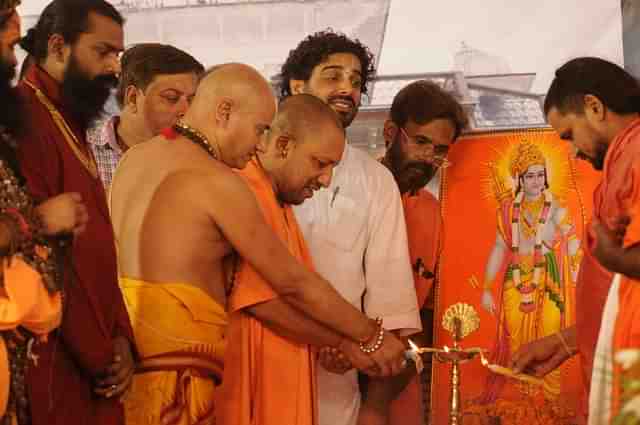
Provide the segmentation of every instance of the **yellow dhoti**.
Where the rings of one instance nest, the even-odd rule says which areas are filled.
[[[120,284],[134,331],[137,348],[141,359],[125,402],[126,423],[130,425],[147,424],[214,424],[214,401],[221,374],[225,348],[225,335],[227,324],[227,317],[223,307],[202,290],[192,285],[176,283],[149,283],[120,277]]]

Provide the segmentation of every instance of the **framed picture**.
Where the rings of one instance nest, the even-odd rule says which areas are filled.
[[[443,175],[440,198],[444,222],[444,233],[435,298],[435,335],[437,347],[452,346],[452,336],[441,326],[443,313],[451,305],[461,302],[471,305],[480,317],[480,328],[462,340],[461,347],[479,347],[487,350],[485,357],[489,363],[509,367],[513,356],[523,345],[572,325],[575,321],[575,288],[582,252],[581,242],[591,213],[592,194],[601,177],[588,163],[576,160],[569,144],[559,139],[553,130],[538,130],[498,132],[466,136],[455,144],[449,155],[452,164]],[[461,365],[461,398],[464,424],[553,424],[572,423],[581,397],[582,385],[578,358],[574,357],[544,378],[540,384],[533,384],[491,373],[478,358]],[[432,392],[432,424],[448,424],[450,396],[450,365],[435,361],[434,366]]]

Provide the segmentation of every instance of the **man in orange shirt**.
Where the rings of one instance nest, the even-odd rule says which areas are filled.
[[[385,122],[384,133],[387,150],[382,162],[392,173],[398,185],[402,198],[415,286],[422,319],[423,333],[411,337],[418,345],[431,346],[433,342],[433,289],[439,252],[442,221],[439,202],[425,187],[445,161],[450,145],[457,139],[467,122],[466,114],[459,103],[436,84],[425,80],[411,83],[400,90],[393,100],[389,119]],[[391,424],[424,423],[424,415],[430,405],[430,388],[423,388],[414,370],[409,370],[396,378],[383,380],[375,379],[369,381],[366,398],[360,412],[360,424],[386,423],[383,419],[388,415]],[[431,364],[430,357],[426,360],[423,383],[429,386],[431,379]]]
[[[576,326],[523,347],[514,357],[514,367],[544,375],[557,367],[577,351],[581,357],[586,394],[595,387],[603,371],[593,365],[600,361],[595,354],[599,333],[603,324],[603,312],[608,295],[619,300],[617,322],[613,331],[611,353],[617,349],[640,345],[640,339],[632,317],[640,302],[637,283],[633,285],[633,279],[639,277],[640,252],[638,231],[640,200],[640,107],[640,87],[634,78],[617,65],[598,58],[586,58],[573,59],[557,70],[545,101],[545,111],[548,120],[563,140],[567,140],[577,149],[579,158],[589,161],[596,170],[603,170],[603,179],[594,194],[594,211],[587,236],[585,253],[581,266],[576,289]],[[614,413],[620,389],[615,387],[617,372],[614,376],[613,394],[602,392],[602,397],[613,398]],[[615,272],[624,275],[615,294],[609,294]],[[590,418],[590,423],[601,423],[609,418]],[[586,402],[580,414],[587,416]],[[609,382],[612,377],[603,377]]]
[[[449,94],[432,82],[422,80],[411,83],[400,90],[393,100],[389,119],[385,120],[384,134],[387,150],[382,162],[393,174],[402,196],[415,287],[422,320],[423,333],[411,337],[419,346],[431,346],[433,342],[433,289],[439,252],[442,221],[439,202],[425,187],[444,163],[450,146],[458,137],[467,123],[466,115],[460,104]],[[425,412],[429,409],[430,397],[422,398],[423,393],[430,394],[430,388],[423,388],[414,367],[391,379],[365,379],[366,385],[358,420],[359,425],[424,423]],[[350,367],[343,357],[323,351],[323,365],[335,373],[342,373]],[[426,385],[430,386],[431,362],[428,358],[425,364]]]

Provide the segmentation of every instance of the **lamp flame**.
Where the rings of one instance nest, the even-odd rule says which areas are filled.
[[[418,346],[412,341],[409,339],[408,338],[408,342],[410,346],[412,351],[418,352],[419,350]]]

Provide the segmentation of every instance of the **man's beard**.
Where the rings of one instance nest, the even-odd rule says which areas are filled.
[[[351,104],[352,108],[350,112],[339,111],[334,109],[334,110],[338,115],[344,129],[348,128],[354,120],[357,115],[359,109],[359,105],[356,105],[352,98],[349,96],[343,96],[338,95],[334,96],[330,96],[327,102],[333,109],[332,103],[338,101],[345,102]]]
[[[356,104],[351,96],[334,95],[329,97],[326,102],[331,108],[337,114],[344,129],[348,128],[354,120],[357,115],[359,108],[359,104]],[[340,102],[340,101],[351,104],[352,108],[350,112],[345,112],[336,110],[333,105],[334,102]],[[313,95],[321,99],[323,99],[312,91],[308,85],[305,85],[304,92],[308,94]]]
[[[91,79],[81,70],[77,61],[73,55],[72,55],[64,76],[61,88],[62,97],[64,106],[73,117],[79,121],[80,125],[84,128],[89,128],[94,121],[101,116],[104,110],[104,106],[111,93],[111,90],[116,86],[118,81],[115,74],[104,74]]]
[[[437,170],[436,166],[423,161],[410,160],[406,158],[400,147],[400,141],[396,140],[391,144],[389,152],[392,172],[400,188],[403,193],[408,191],[413,192],[421,189],[428,184],[435,174]]]
[[[422,162],[410,161],[405,163],[401,171],[401,181],[404,181],[409,191],[416,191],[426,186],[436,173],[436,166]]]
[[[23,123],[22,119],[23,115],[22,101],[12,83],[15,76],[15,67],[12,65],[0,60],[0,99],[2,99],[2,107],[0,107],[0,125],[6,128],[9,132],[15,136],[19,134]]]

